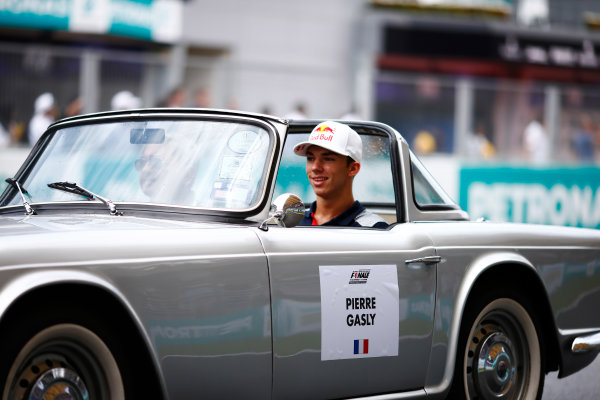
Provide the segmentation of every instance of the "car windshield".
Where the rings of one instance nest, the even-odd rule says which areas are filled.
[[[243,210],[250,209],[259,202],[262,196],[272,141],[267,130],[256,125],[235,122],[186,120],[151,120],[145,121],[110,122],[68,127],[56,131],[28,176],[21,184],[26,188],[31,203],[89,200],[82,195],[52,188],[48,184],[68,181],[115,202],[140,202],[212,209]],[[11,199],[10,205],[22,204],[18,194]]]

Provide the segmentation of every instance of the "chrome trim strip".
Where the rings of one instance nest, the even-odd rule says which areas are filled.
[[[414,399],[425,398],[428,394],[423,390],[417,390],[415,391],[408,392],[389,394],[379,395],[363,397],[352,398],[347,400],[393,400],[410,399]]]
[[[585,336],[581,336],[574,339],[570,350],[574,353],[583,353],[588,352],[594,350],[600,350],[600,332]]]
[[[582,336],[586,335],[593,334],[600,332],[600,327],[596,327],[598,328],[593,328],[571,329],[558,329],[558,333],[563,337],[568,336]]]
[[[481,245],[473,246],[466,245],[464,246],[436,246],[436,250],[440,251],[447,250],[467,249],[476,250],[494,250],[498,251],[505,250],[503,251],[526,250],[542,250],[547,249],[570,250],[596,250],[600,248],[600,246],[581,246],[569,245],[565,246],[557,245],[523,245],[507,246],[495,245],[485,246]]]
[[[333,254],[338,254],[343,251],[329,251],[324,250],[322,251],[289,252],[289,251],[284,252],[272,251],[268,253],[271,256],[295,256],[310,255]],[[343,254],[360,254],[399,253],[407,253],[407,250],[389,249],[383,249],[379,250],[347,250],[349,251],[344,250]],[[501,247],[494,247],[490,246],[485,248],[491,250],[521,250],[528,249],[533,250],[546,249],[549,247],[513,247],[509,248]],[[584,247],[566,247],[561,250],[593,250],[596,248]],[[426,247],[410,251],[415,253],[417,252],[432,248],[434,247]],[[509,258],[507,261],[521,262],[521,259]],[[319,229],[317,228],[309,228],[310,229]],[[297,228],[303,228],[302,226]],[[528,261],[527,264],[531,264]]]
[[[365,254],[404,254],[409,253],[405,250],[391,249],[387,249],[367,251],[367,250],[362,251],[358,250],[355,251],[342,249],[333,251],[328,250],[318,251],[294,252],[279,252],[271,251],[266,254],[269,256],[303,256],[308,255],[312,256],[317,255],[338,255],[342,253],[347,255],[348,254],[354,254],[358,255]],[[416,250],[412,250],[409,252],[415,253],[431,248],[429,247]]]
[[[36,268],[40,268],[63,267],[68,268],[82,266],[111,265],[158,263],[173,262],[181,262],[207,260],[222,259],[234,259],[238,258],[247,259],[251,257],[265,258],[265,253],[242,253],[238,254],[211,254],[201,255],[152,257],[138,258],[131,258],[80,260],[51,262],[46,262],[23,264],[1,266],[3,270],[14,270]]]

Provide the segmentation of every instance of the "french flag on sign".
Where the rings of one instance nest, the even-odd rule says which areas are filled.
[[[356,339],[358,340],[354,340],[354,354],[368,354],[369,346],[369,340],[367,339]]]

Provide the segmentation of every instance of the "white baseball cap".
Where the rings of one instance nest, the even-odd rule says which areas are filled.
[[[34,104],[34,109],[36,114],[40,113],[44,113],[48,111],[53,107],[55,102],[54,97],[51,93],[47,92],[37,97]]]
[[[139,108],[141,105],[141,100],[129,91],[124,90],[115,94],[111,100],[111,110],[125,110]]]
[[[355,161],[360,163],[362,159],[362,141],[358,133],[347,125],[332,121],[325,121],[316,126],[311,133],[308,140],[298,143],[294,148],[295,155],[306,156],[307,151],[310,146],[315,145],[345,156],[349,156]]]

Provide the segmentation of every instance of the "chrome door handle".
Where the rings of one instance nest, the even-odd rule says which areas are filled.
[[[442,256],[425,256],[427,257],[423,257],[414,259],[406,260],[405,263],[406,264],[420,263],[427,264],[433,264],[438,263],[442,260]]]

